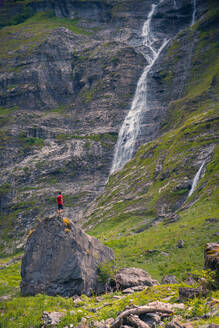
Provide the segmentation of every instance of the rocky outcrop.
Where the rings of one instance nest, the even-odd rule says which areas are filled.
[[[206,290],[200,287],[196,288],[185,287],[181,287],[180,289],[179,287],[179,298],[181,302],[184,302],[190,299],[192,299],[196,297],[200,297],[205,296],[208,294],[208,290]]]
[[[168,275],[164,277],[163,276],[161,283],[164,284],[177,284],[178,282],[175,276],[173,275]]]
[[[159,284],[156,280],[152,279],[152,277],[145,271],[139,268],[124,268],[116,272],[114,279],[117,287],[117,288],[122,290],[125,289],[132,287],[139,286],[151,286]]]
[[[214,284],[217,289],[219,286],[219,243],[207,243],[205,248],[204,250],[205,268],[206,269],[214,270],[215,272],[215,279]]]
[[[109,261],[114,260],[113,251],[107,247],[100,244],[98,240],[85,234],[82,230],[73,225],[67,218],[62,219],[53,215],[43,220],[37,225],[36,229],[31,231],[28,238],[22,263],[21,272],[22,279],[21,286],[21,295],[34,295],[38,293],[45,293],[52,296],[58,295],[67,296],[82,294],[90,295],[91,292],[100,293],[104,291],[104,285],[98,281],[98,265],[105,261]]]

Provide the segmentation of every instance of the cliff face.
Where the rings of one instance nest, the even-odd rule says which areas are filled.
[[[108,177],[119,129],[130,107],[138,79],[147,62],[142,53],[143,49],[141,31],[144,22],[150,12],[152,1],[140,0],[137,5],[133,0],[119,2],[113,1],[51,1],[26,1],[24,5],[4,1],[0,9],[3,27],[0,31],[1,45],[0,79],[1,169],[0,180],[1,184],[0,193],[2,237],[6,237],[6,230],[10,230],[9,238],[17,237],[32,224],[35,216],[50,213],[55,207],[55,196],[58,191],[63,190],[66,215],[73,211],[76,221],[80,220],[89,204],[103,188]],[[136,147],[145,142],[159,136],[162,132],[160,126],[170,103],[183,95],[190,79],[195,40],[186,33],[180,47],[181,58],[177,55],[170,40],[164,52],[152,69],[149,77],[150,111],[143,117],[142,128]],[[151,28],[157,38],[157,47],[164,38],[172,40],[176,34],[191,23],[194,10],[191,0],[177,1],[164,0],[158,5],[151,24]],[[205,4],[197,1],[196,18],[202,16],[207,9]],[[176,73],[172,76],[172,66]]]

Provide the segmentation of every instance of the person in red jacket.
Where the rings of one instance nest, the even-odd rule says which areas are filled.
[[[60,191],[59,194],[57,197],[57,202],[58,210],[58,214],[62,214],[61,213],[63,209],[63,197]]]

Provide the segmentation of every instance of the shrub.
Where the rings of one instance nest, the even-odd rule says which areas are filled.
[[[107,283],[109,280],[113,278],[116,270],[115,265],[115,263],[111,261],[104,261],[106,262],[102,262],[98,267],[98,281],[103,283]]]

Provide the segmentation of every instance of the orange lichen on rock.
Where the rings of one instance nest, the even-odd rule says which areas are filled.
[[[30,229],[29,234],[28,232],[27,238],[29,238],[35,230],[36,229]]]
[[[67,218],[63,218],[63,222],[65,225],[67,229],[71,230],[71,223],[69,219]]]

